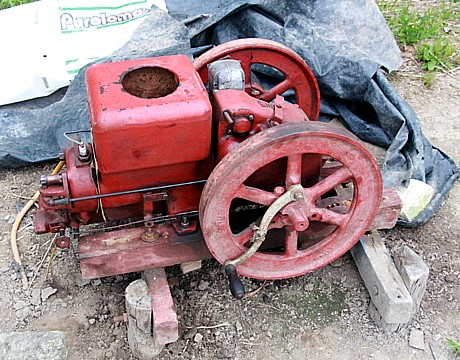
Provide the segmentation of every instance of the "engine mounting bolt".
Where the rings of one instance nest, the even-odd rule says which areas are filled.
[[[187,216],[181,216],[181,220],[180,224],[182,228],[188,228],[190,225],[190,223]]]
[[[87,149],[85,144],[84,143],[80,143],[79,146],[79,156],[82,157],[86,157],[87,155]]]
[[[299,191],[294,194],[294,199],[299,202],[304,200],[304,196],[303,192]]]
[[[157,231],[151,228],[147,228],[145,232],[141,235],[141,240],[145,242],[153,242],[157,240],[160,236],[160,233]]]

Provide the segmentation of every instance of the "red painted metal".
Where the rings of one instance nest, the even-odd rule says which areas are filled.
[[[294,90],[296,98],[296,102],[305,113],[310,120],[317,120],[319,115],[320,103],[320,95],[317,82],[312,72],[300,56],[291,49],[282,44],[270,40],[254,38],[246,38],[232,41],[222,44],[206,52],[194,61],[195,68],[199,73],[205,85],[208,80],[208,72],[207,65],[216,60],[227,57],[240,61],[245,75],[246,92],[251,95],[259,99],[269,102],[275,99],[276,95],[281,95],[286,91],[290,89]],[[275,69],[285,77],[275,86],[269,89],[264,89],[258,82],[251,78],[251,66],[257,64],[261,64],[269,67]]]
[[[89,155],[79,156],[79,146],[75,143],[65,150],[66,168],[59,176],[45,178],[35,219],[35,232],[64,234],[67,227],[78,233],[81,225],[115,220],[136,219],[145,227],[80,236],[79,251],[83,277],[94,278],[168,266],[211,257],[210,251],[221,263],[236,257],[247,248],[243,242],[251,233],[250,225],[279,197],[292,185],[301,183],[310,202],[289,204],[275,217],[267,240],[253,258],[238,267],[240,274],[261,278],[281,278],[299,275],[332,261],[348,249],[367,228],[378,210],[381,182],[377,166],[369,154],[349,132],[308,120],[317,120],[319,109],[319,90],[313,74],[300,57],[284,45],[260,39],[243,39],[216,47],[193,62],[181,55],[94,65],[87,70],[90,118],[94,142],[85,145]],[[209,96],[204,85],[207,80],[207,64],[226,55],[240,61],[246,77],[246,91],[232,89],[220,90]],[[286,78],[273,88],[265,89],[251,79],[250,70],[253,64],[261,64],[278,70]],[[323,189],[330,190],[349,177],[353,179],[354,193],[349,200],[347,194],[328,195],[315,202]],[[169,189],[159,189],[73,202],[69,199],[165,186]],[[280,95],[287,89],[294,89],[298,104],[290,104]],[[198,219],[191,217],[173,216],[199,210],[206,244],[203,240]],[[387,225],[397,214],[394,206],[391,211],[382,212]],[[168,218],[168,222],[159,224],[150,219],[161,216]],[[207,186],[187,183],[207,179]],[[297,238],[305,249],[295,249]],[[238,227],[245,230],[238,236],[233,234]],[[281,255],[279,249],[286,245],[286,255]],[[259,204],[246,211],[250,202]]]
[[[293,184],[303,184],[305,201],[292,203],[286,206],[280,214],[284,240],[275,244],[271,249],[266,248],[256,253],[248,260],[237,267],[238,274],[259,279],[278,279],[298,276],[317,269],[340,257],[355,244],[371,224],[378,210],[381,199],[382,184],[378,165],[370,153],[347,131],[329,124],[313,122],[303,122],[280,125],[255,135],[241,144],[220,162],[211,175],[203,191],[200,206],[200,221],[205,240],[213,256],[222,263],[230,259],[235,259],[247,250],[254,231],[252,226],[236,230],[232,229],[231,206],[235,199],[244,199],[251,203],[269,206],[281,195],[280,187],[286,190]],[[312,154],[326,155],[341,163],[342,167],[316,184],[309,186],[302,181],[303,157],[309,158]],[[247,181],[255,173],[282,158],[287,158],[287,167],[279,169],[285,179],[275,190],[266,187],[264,183],[248,185]],[[322,199],[337,194],[328,195],[336,187],[351,181],[354,188],[353,196],[349,200],[347,212],[344,214],[322,204]],[[302,231],[297,231],[299,219],[307,219],[311,223],[333,225],[335,229],[324,237],[311,243],[310,239],[302,239]],[[273,224],[273,229],[281,226]]]
[[[206,245],[202,239],[202,235],[198,233],[190,236],[178,236],[171,226],[165,224],[155,227],[161,236],[154,242],[141,241],[141,237],[145,230],[144,228],[135,228],[102,233],[83,237],[78,241],[78,246],[82,276],[89,279],[141,271],[153,268],[159,268],[204,259],[211,257]]]
[[[150,269],[143,272],[143,277],[147,284],[150,293],[152,314],[152,335],[156,344],[163,345],[177,341],[178,337],[178,323],[175,306],[171,294],[165,271],[162,267],[157,269]]]

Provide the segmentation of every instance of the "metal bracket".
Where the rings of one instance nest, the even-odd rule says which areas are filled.
[[[164,192],[153,193],[147,192],[149,193],[144,193],[142,194],[143,200],[143,206],[144,218],[145,220],[153,218],[153,204],[154,202],[163,201],[167,200],[169,196],[167,192],[163,191]]]
[[[269,226],[272,220],[277,213],[288,204],[294,201],[304,201],[304,188],[299,184],[291,186],[287,191],[276,200],[273,203],[267,210],[262,218],[259,226],[255,227],[253,236],[250,241],[253,243],[247,251],[234,260],[227,260],[224,265],[225,266],[232,265],[237,266],[248,260],[259,248],[263,242],[269,229]]]

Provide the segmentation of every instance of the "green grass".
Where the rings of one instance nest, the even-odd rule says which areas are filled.
[[[454,351],[458,357],[460,354],[460,344],[457,343],[451,339],[447,338],[447,348],[448,348]]]
[[[422,11],[418,10],[410,0],[379,0],[378,4],[387,21],[390,28],[403,49],[409,46],[415,47],[417,59],[421,61],[422,67],[426,72],[422,79],[427,87],[433,83],[435,76],[435,72],[442,71],[447,71],[452,69],[460,64],[460,43],[459,39],[460,33],[459,27],[460,13],[459,9],[460,5],[457,1],[449,0],[442,0]]]
[[[0,10],[12,7],[23,4],[28,3],[35,1],[36,0],[0,0]]]

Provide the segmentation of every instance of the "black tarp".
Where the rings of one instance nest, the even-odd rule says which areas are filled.
[[[434,188],[435,194],[428,207],[412,222],[399,222],[406,226],[419,226],[430,218],[455,181],[458,171],[453,161],[444,153],[431,145],[421,132],[419,120],[409,105],[399,97],[386,78],[382,69],[389,71],[397,69],[401,63],[400,53],[383,17],[372,0],[342,1],[327,0],[241,1],[190,1],[166,0],[169,15],[155,8],[150,16],[139,28],[128,43],[109,57],[96,61],[103,62],[180,53],[195,56],[215,45],[239,38],[257,37],[278,41],[294,49],[309,65],[317,78],[321,93],[321,121],[338,118],[361,139],[387,149],[386,157],[381,167],[384,187],[398,187],[413,179],[424,181]],[[58,96],[0,107],[0,167],[13,167],[53,159],[66,144],[63,131],[89,129],[89,118],[86,101],[85,68],[79,73],[61,100],[54,102]]]

